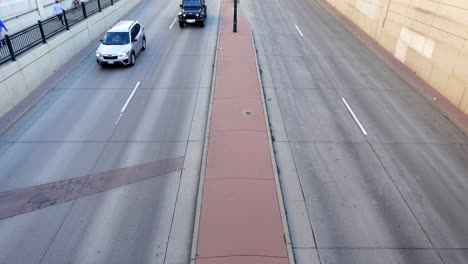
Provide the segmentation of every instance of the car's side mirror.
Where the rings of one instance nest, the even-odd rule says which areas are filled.
[[[206,8],[206,4],[203,4],[203,8]]]
[[[101,44],[103,41],[103,39],[100,39]]]
[[[183,6],[182,4],[179,5],[181,9]]]

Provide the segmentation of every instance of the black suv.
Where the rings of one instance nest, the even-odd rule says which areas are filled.
[[[198,23],[202,27],[204,27],[205,20],[207,16],[207,8],[204,0],[183,0],[181,6],[181,11],[178,15],[179,23],[180,28],[183,28],[185,24],[193,24]]]

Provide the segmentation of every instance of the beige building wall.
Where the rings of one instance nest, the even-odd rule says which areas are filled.
[[[388,51],[410,68],[447,98],[463,112],[468,114],[468,0],[326,0],[363,30],[377,41]]]

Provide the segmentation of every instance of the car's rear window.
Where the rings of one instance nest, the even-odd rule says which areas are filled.
[[[130,42],[129,33],[127,32],[107,32],[104,38],[102,43],[106,45],[124,45],[129,43]]]

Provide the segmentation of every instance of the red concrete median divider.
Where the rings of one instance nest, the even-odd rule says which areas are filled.
[[[220,27],[216,69],[214,75],[214,89],[212,96],[211,118],[209,128],[205,173],[201,180],[202,190],[200,214],[195,233],[196,255],[192,254],[192,260],[199,264],[217,263],[268,264],[283,264],[290,263],[287,243],[289,236],[281,209],[282,197],[277,191],[277,183],[269,136],[269,132],[265,118],[264,102],[258,73],[255,50],[251,31],[241,15],[238,20],[238,33],[232,33],[233,10],[231,1],[225,0]]]

